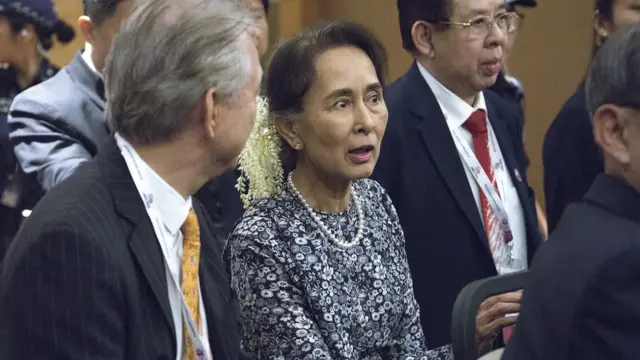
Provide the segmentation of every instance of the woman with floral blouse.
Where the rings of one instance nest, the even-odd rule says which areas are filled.
[[[375,166],[387,120],[387,112],[382,93],[386,60],[384,49],[377,39],[359,25],[339,21],[316,25],[278,47],[270,64],[266,81],[267,106],[263,103],[254,131],[240,160],[240,166],[249,182],[240,184],[248,208],[230,236],[224,256],[231,274],[231,285],[239,301],[242,320],[243,349],[256,359],[441,359],[438,354],[427,351],[404,247],[404,238],[395,209],[382,187],[368,177]],[[294,171],[283,176],[283,166]]]

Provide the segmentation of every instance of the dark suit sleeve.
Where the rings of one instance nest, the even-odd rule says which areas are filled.
[[[15,160],[13,156],[13,151],[9,139],[7,120],[7,114],[0,111],[0,196],[1,198],[9,176],[15,168]]]
[[[239,174],[236,170],[227,172],[205,184],[195,195],[195,196],[203,205],[221,236],[223,243],[232,231],[235,224],[241,217],[244,211],[239,192],[235,187]]]
[[[378,159],[371,178],[378,182],[386,191],[389,197],[391,198],[396,209],[402,207],[401,200],[399,197],[399,193],[402,187],[401,180],[402,166],[403,162],[402,143],[399,126],[402,125],[396,122],[402,121],[398,118],[390,118],[387,127],[385,134],[382,140]],[[392,121],[397,123],[391,123]]]
[[[568,342],[574,345],[567,358],[576,359],[611,359],[630,360],[640,359],[640,347],[638,343],[640,336],[640,275],[640,249],[635,248],[631,250],[620,251],[617,256],[610,258],[606,264],[599,269],[597,274],[582,296],[582,303],[576,311],[575,326],[572,332],[573,338]]]
[[[60,120],[61,114],[58,108],[41,99],[31,99],[23,93],[16,98],[11,107],[8,120],[11,140],[14,146],[14,151],[18,161],[25,173],[35,175],[42,188],[46,192],[69,176],[81,164],[91,159],[91,154],[74,138],[72,130]]]
[[[514,110],[518,110],[514,113],[517,115],[516,119],[512,125],[514,129],[513,128],[514,149],[516,152],[516,160],[521,169],[526,172],[530,164],[530,162],[526,152],[524,140],[524,119],[523,114],[521,110],[516,109]]]
[[[121,360],[126,358],[123,345],[126,341],[125,321],[122,315],[126,313],[117,271],[114,267],[114,260],[109,258],[105,249],[96,246],[91,238],[85,234],[81,234],[71,225],[61,225],[44,233],[36,241],[22,247],[18,246],[7,255],[0,280],[0,319],[0,347],[3,359],[91,360]]]
[[[578,284],[564,276],[563,269],[549,262],[548,258],[544,254],[546,243],[538,253],[529,273],[527,283],[524,289],[520,314],[513,335],[510,339],[501,360],[537,360],[574,359],[566,356],[566,341],[569,324],[576,306],[576,295]]]
[[[566,207],[571,203],[581,200],[592,184],[597,175],[603,171],[603,161],[598,148],[594,140],[592,128],[588,113],[583,107],[566,107],[559,113],[546,134],[543,147],[543,161],[545,198],[549,232],[553,232],[557,225]]]

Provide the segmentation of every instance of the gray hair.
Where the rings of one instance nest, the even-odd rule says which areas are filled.
[[[587,107],[591,117],[600,106],[609,104],[640,109],[640,24],[635,24],[616,31],[598,51],[591,64],[585,86]]]
[[[250,79],[252,69],[250,55],[240,40],[253,24],[251,14],[235,0],[149,0],[137,6],[122,26],[112,46],[104,72],[107,103],[107,118],[113,130],[132,142],[146,144],[170,140],[184,130],[194,106],[201,100],[207,89],[215,88],[216,100],[223,102],[231,100]]]

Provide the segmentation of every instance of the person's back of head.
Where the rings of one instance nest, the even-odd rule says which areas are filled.
[[[193,161],[193,167],[200,167],[200,175],[210,178],[235,166],[236,159],[250,132],[255,114],[255,99],[258,93],[262,73],[254,39],[251,35],[254,23],[247,8],[229,0],[153,0],[137,6],[124,22],[110,52],[104,74],[107,103],[107,118],[113,130],[135,146],[145,148],[176,146],[185,151],[182,158],[185,162]]]
[[[83,14],[78,20],[78,26],[86,42],[91,45],[91,56],[93,64],[98,72],[101,72],[104,66],[105,60],[115,36],[118,32],[122,21],[128,16],[134,4],[137,0],[83,0]]]
[[[635,23],[640,22],[640,10],[635,6],[631,6],[632,1],[624,0],[595,0],[594,21],[594,36],[593,55],[609,36],[615,32],[618,28]]]
[[[468,103],[473,103],[477,94],[494,83],[501,68],[504,57],[507,35],[517,29],[518,15],[507,11],[507,5],[504,0],[397,0],[401,36],[403,45],[425,69],[447,88]]]
[[[605,172],[623,178],[632,186],[640,191],[640,23],[621,28],[612,35],[597,53],[591,64],[585,85],[587,106],[592,118],[596,143],[602,148],[605,161]]]

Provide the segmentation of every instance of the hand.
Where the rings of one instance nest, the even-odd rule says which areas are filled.
[[[505,317],[506,314],[517,313],[520,311],[520,304],[522,291],[519,291],[495,296],[488,298],[480,306],[476,318],[476,342],[479,354],[485,353],[491,350],[492,343],[499,330],[512,325],[516,323],[518,317]]]

